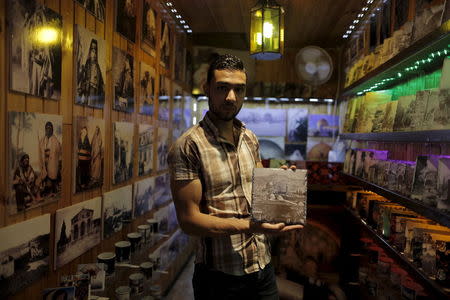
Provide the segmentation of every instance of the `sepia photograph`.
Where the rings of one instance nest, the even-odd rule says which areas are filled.
[[[426,112],[424,120],[424,129],[430,130],[434,130],[447,129],[450,127],[450,89],[440,89],[435,91],[432,91],[428,100]]]
[[[105,18],[105,16],[106,0],[76,0],[76,2],[83,6],[87,11],[93,15],[99,20],[103,22],[104,22]]]
[[[163,75],[160,75],[159,87],[158,108],[158,120],[168,122],[170,117],[169,102],[170,99],[169,94],[169,79]],[[163,123],[165,122],[159,122],[161,123],[159,124]]]
[[[160,61],[161,65],[168,69],[170,64],[170,43],[171,35],[168,23],[161,19],[161,31],[160,52]]]
[[[328,155],[331,150],[332,150],[333,142],[333,138],[323,137],[308,137],[307,144],[307,154],[306,159],[309,161],[328,161]]]
[[[75,62],[74,66],[75,70],[75,85],[76,89],[75,98],[75,104],[84,105],[101,109],[104,107],[105,97],[106,65],[106,41],[80,25],[76,25],[75,30]]]
[[[287,140],[290,142],[306,142],[308,134],[308,109],[304,108],[299,108],[297,109],[288,109],[287,114]]]
[[[90,200],[85,201],[56,211],[55,218],[55,269],[59,268],[81,255],[101,242],[101,213],[102,197],[97,197]]]
[[[154,111],[155,87],[156,73],[154,68],[150,66],[143,62],[141,62],[140,65],[139,90],[140,94],[139,93],[140,98],[139,109],[140,114],[149,115],[153,117]]]
[[[23,289],[42,277],[49,269],[50,237],[50,214],[46,214],[39,217],[34,218],[15,224],[0,228],[0,299],[6,299]]]
[[[156,43],[157,36],[156,27],[156,14],[155,10],[151,7],[151,0],[144,0],[143,2],[142,27],[142,44],[149,47],[148,52],[153,56],[155,55]],[[145,51],[147,47],[143,47]]]
[[[285,149],[285,136],[275,137],[264,136],[258,138],[260,151],[261,159],[267,159],[276,158],[281,159],[285,157],[284,149]]]
[[[450,157],[441,157],[438,162],[438,196],[437,209],[449,213],[450,211]]]
[[[334,137],[338,135],[339,129],[339,116],[337,115],[310,114],[308,117],[308,136],[317,137]]]
[[[438,173],[438,165],[439,159],[444,156],[432,155],[427,156],[421,155],[417,156],[416,163],[413,185],[411,196],[414,199],[420,200],[426,205],[433,207],[436,207],[437,203]]]
[[[98,119],[90,117],[79,116],[75,116],[73,125],[74,131],[74,174],[74,193],[76,193],[103,186],[104,170],[104,146],[103,142],[105,139],[105,121],[102,119]]]
[[[165,173],[167,174],[160,175],[155,178],[154,198],[155,204],[154,202],[155,207],[160,207],[167,203],[167,202],[171,200],[170,180],[170,176],[169,173]]]
[[[114,141],[113,156],[114,160],[113,167],[113,185],[129,180],[133,175],[133,146],[134,124],[127,122],[113,122]]]
[[[286,136],[286,109],[252,108],[242,108],[236,118],[245,123],[246,127],[258,136]]]
[[[129,54],[113,46],[113,63],[112,72],[114,88],[114,98],[113,109],[116,110],[131,113],[134,111],[134,58]]]
[[[101,263],[92,263],[88,264],[79,264],[77,268],[78,273],[84,274],[88,274],[90,277],[90,286],[91,292],[95,292],[102,291],[105,289],[105,276],[106,278],[105,264]]]
[[[416,94],[412,95],[400,96],[398,102],[394,121],[393,130],[393,131],[397,132],[398,131],[408,131],[411,120],[408,114],[408,110],[409,106],[415,101]]]
[[[138,175],[140,176],[147,175],[151,173],[153,169],[153,126],[146,124],[139,124],[139,134],[138,157]]]
[[[75,292],[76,288],[75,286],[71,286],[69,287],[64,287],[48,288],[43,290],[43,300],[53,300],[57,299],[72,300],[77,300],[75,297]]]
[[[8,9],[7,13],[8,19],[10,50],[10,90],[31,95],[41,97],[57,100],[61,99],[61,71],[62,49],[62,19],[61,15],[46,7],[32,0],[8,0],[7,5]]]
[[[306,224],[307,188],[307,169],[298,169],[297,171],[269,168],[255,168],[253,172],[252,203],[252,219],[258,222],[280,223],[291,224]]]
[[[136,28],[136,18],[137,0],[117,0],[113,2],[117,3],[116,4],[116,20],[115,24],[116,28],[116,31],[128,40],[134,43],[135,42]]]
[[[167,169],[168,167],[167,161],[167,157],[169,149],[169,132],[168,128],[160,127],[157,130],[157,171],[161,171]]]
[[[111,237],[113,234],[122,230],[124,222],[130,222],[132,218],[132,184],[124,187],[108,192],[104,194],[103,213],[103,238],[105,239]]]
[[[154,205],[155,193],[155,177],[150,177],[143,180],[134,183],[134,191],[133,198],[134,206],[133,204],[134,210],[134,218],[141,216],[152,209]]]
[[[55,115],[21,112],[8,112],[10,145],[9,156],[9,177],[10,195],[8,202],[8,210],[10,214],[21,212],[52,202],[59,200],[61,196],[62,144],[62,115]]]

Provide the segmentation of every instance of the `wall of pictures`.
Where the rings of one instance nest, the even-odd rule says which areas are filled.
[[[100,0],[93,6],[82,0],[0,1],[0,124],[0,236],[8,230],[19,230],[25,237],[0,244],[0,257],[11,269],[2,270],[12,279],[18,271],[27,273],[30,284],[12,287],[8,293],[14,294],[14,299],[34,299],[42,293],[43,288],[59,286],[62,275],[75,274],[78,264],[95,262],[98,254],[104,251],[114,251],[114,244],[153,216],[161,208],[168,210],[171,200],[167,177],[167,165],[163,163],[173,136],[179,136],[191,121],[185,120],[183,112],[174,120],[174,104],[179,111],[190,109],[186,96],[192,87],[187,83],[191,76],[185,65],[189,49],[186,38],[157,0],[131,1]],[[102,220],[108,215],[104,210],[104,195],[122,188],[128,188],[139,201],[139,207],[135,207],[131,224],[106,235]],[[157,207],[141,201],[146,192],[138,191],[137,183],[144,180],[154,180],[160,177],[164,180],[156,180],[157,188],[165,191],[163,200]],[[41,263],[33,272],[17,266],[17,258],[10,251],[20,249],[33,254],[33,261]],[[89,226],[80,230],[67,228],[79,213],[88,219]],[[81,232],[90,238],[82,250],[73,242],[82,237]],[[151,247],[155,249],[163,245],[176,230],[172,226],[168,236]],[[7,284],[2,278],[0,286]],[[29,226],[15,227],[22,223]]]

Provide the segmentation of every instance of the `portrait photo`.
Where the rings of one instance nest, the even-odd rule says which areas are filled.
[[[61,48],[62,44],[62,16],[50,9],[31,0],[7,0],[7,9],[10,49],[10,90],[39,97],[43,97],[56,100],[61,99],[61,64],[62,52]]]
[[[137,0],[116,0],[116,31],[128,40],[134,43],[135,42],[136,28],[136,20]]]
[[[160,52],[160,61],[161,65],[168,69],[170,64],[170,38],[171,38],[170,34],[170,30],[168,24],[168,23],[161,19],[161,31]]]
[[[134,183],[134,191],[133,198],[134,206],[133,204],[134,210],[134,218],[135,218],[144,214],[152,209],[154,205],[155,183],[155,177],[150,177]]]
[[[103,22],[105,18],[105,14],[106,0],[76,0],[76,2],[83,6],[87,11],[93,15],[99,20]]]
[[[139,138],[138,153],[139,157],[138,166],[138,175],[141,176],[146,175],[151,173],[153,168],[153,126],[146,124],[139,124]]]
[[[157,130],[157,171],[161,171],[167,169],[168,167],[167,161],[167,157],[169,149],[169,128],[159,127]]]
[[[154,68],[143,62],[140,63],[139,88],[139,96],[140,100],[139,105],[139,114],[149,115],[153,117],[154,110],[155,88],[156,72]]]
[[[114,160],[113,165],[113,184],[117,184],[129,180],[133,175],[133,146],[134,124],[127,122],[114,122],[114,133],[113,140],[114,138],[113,156]]]
[[[8,206],[9,213],[12,214],[25,211],[60,199],[61,195],[62,145],[62,115],[55,115],[10,111],[8,115],[10,143],[9,158],[9,184],[10,188]]]
[[[124,222],[130,222],[132,218],[132,184],[124,187],[108,192],[104,194],[103,213],[103,236],[105,239],[111,237],[113,234],[122,230]]]
[[[96,108],[103,108],[105,100],[106,61],[106,41],[80,25],[76,25],[75,30],[75,50],[75,85],[76,89],[75,96],[75,104],[85,105]]]
[[[0,229],[0,259],[1,263],[0,274],[0,299],[7,299],[11,296],[45,275],[49,269],[50,237],[50,214],[47,214],[18,223],[4,227]]]
[[[148,0],[143,0],[142,27],[142,37],[143,49],[147,52],[153,56],[155,55],[156,43],[157,34],[156,27],[156,13],[151,4],[152,1]]]
[[[104,152],[105,130],[105,121],[102,119],[98,119],[90,117],[79,116],[75,116],[73,125],[74,131],[74,148],[73,152],[74,156],[74,170],[75,174],[74,179],[74,193],[76,193],[91,189],[101,187],[103,184],[104,172]]]
[[[90,200],[85,201],[56,211],[55,218],[55,270],[66,264],[95,246],[101,241],[101,207],[102,197],[97,197]]]
[[[114,98],[113,109],[120,111],[131,113],[134,111],[134,61],[133,56],[117,48],[113,47],[113,64],[112,71],[114,87]]]

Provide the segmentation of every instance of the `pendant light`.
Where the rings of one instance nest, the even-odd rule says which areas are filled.
[[[273,60],[281,58],[284,50],[284,9],[274,0],[259,0],[255,7],[254,6],[251,10],[250,41],[250,55],[256,59],[261,60]]]

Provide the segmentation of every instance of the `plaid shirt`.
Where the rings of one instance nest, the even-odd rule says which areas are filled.
[[[173,180],[188,180],[201,179],[203,191],[200,207],[202,213],[222,218],[250,218],[252,179],[252,172],[257,162],[260,162],[259,145],[257,138],[251,131],[245,128],[245,124],[236,119],[234,121],[234,126],[239,132],[239,139],[237,148],[220,136],[218,130],[209,117],[209,111],[202,121],[182,135],[174,144],[169,152],[168,160]],[[266,266],[270,261],[270,254],[269,247],[266,237],[262,234],[249,234],[243,233],[217,237],[203,237],[199,239],[196,258],[196,263],[203,263],[216,270],[233,275],[242,275],[258,271]]]

